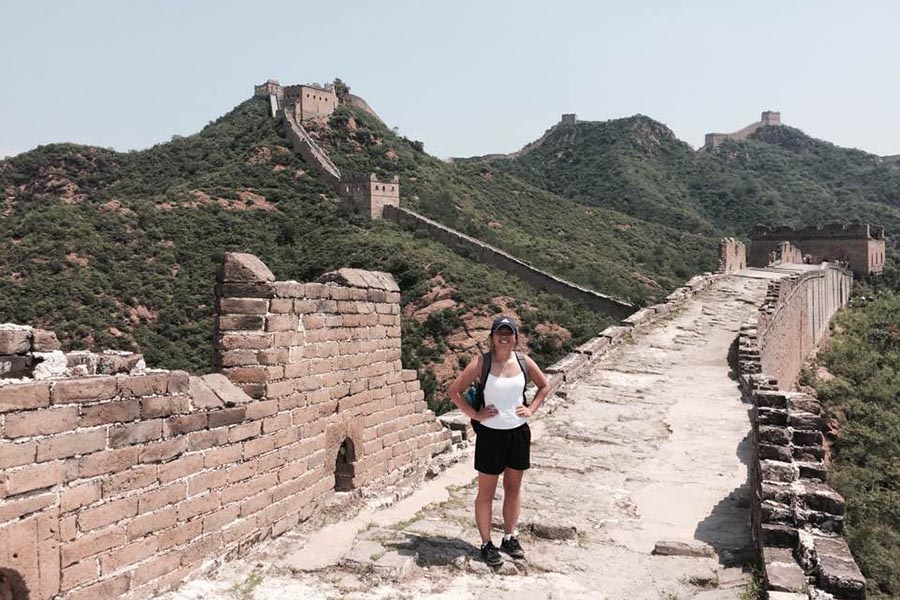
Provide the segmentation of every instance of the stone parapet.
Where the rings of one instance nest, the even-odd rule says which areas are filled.
[[[267,267],[252,255],[226,254],[219,276],[217,346],[223,372],[199,376],[159,370],[103,374],[107,362],[120,369],[132,359],[118,355],[122,362],[83,352],[79,364],[91,375],[7,380],[0,388],[0,554],[6,557],[3,574],[16,599],[145,598],[176,585],[189,574],[225,557],[242,554],[257,541],[279,535],[307,518],[342,491],[372,492],[424,477],[433,457],[450,447],[451,435],[427,408],[415,372],[400,365],[399,288],[389,274],[342,268],[311,283],[277,281]],[[19,353],[53,341],[29,328],[8,328],[7,347]]]
[[[753,456],[750,467],[751,508],[751,529],[762,566],[769,597],[828,597],[852,599],[865,599],[865,581],[842,537],[845,514],[844,499],[827,484],[822,412],[819,402],[806,394],[787,391],[796,379],[803,361],[812,351],[822,336],[833,313],[849,299],[850,274],[842,268],[827,266],[820,270],[786,277],[771,283],[766,299],[757,316],[742,325],[738,340],[738,362],[742,394],[753,406],[751,411]],[[785,353],[788,347],[796,347],[789,358]],[[794,333],[791,342],[784,334],[789,330]],[[821,591],[832,596],[820,596]]]
[[[726,274],[744,269],[747,265],[746,248],[742,242],[733,238],[723,238],[719,243],[718,266],[717,272]]]

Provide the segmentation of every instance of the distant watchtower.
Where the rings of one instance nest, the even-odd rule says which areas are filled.
[[[340,194],[351,201],[358,211],[367,214],[373,219],[383,218],[384,207],[388,204],[398,208],[400,203],[399,180],[398,176],[394,176],[389,182],[381,182],[373,172],[367,176],[352,177],[340,182]]]
[[[567,114],[562,114],[561,120],[561,124],[566,125],[574,125],[577,119],[577,115],[574,113],[569,113]]]
[[[780,112],[776,111],[764,111],[761,115],[761,124],[765,126],[781,126]]]

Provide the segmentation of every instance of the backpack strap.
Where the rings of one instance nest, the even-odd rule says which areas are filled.
[[[523,389],[523,403],[526,407],[528,404],[525,395],[525,391],[527,387],[529,379],[527,365],[524,354],[520,351],[516,351],[515,354],[517,361],[524,376],[525,382]]]
[[[491,352],[489,351],[482,355],[482,368],[480,378],[478,384],[478,389],[483,399],[483,394],[488,376],[490,373],[492,357]]]

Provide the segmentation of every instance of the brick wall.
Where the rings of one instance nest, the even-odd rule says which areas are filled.
[[[720,242],[719,246],[718,265],[718,272],[726,274],[743,269],[747,266],[746,259],[746,248],[743,243],[733,238],[723,238]]]
[[[223,372],[199,377],[168,371],[15,381],[0,386],[0,527],[0,591],[13,589],[28,599],[146,597],[175,584],[210,560],[241,553],[258,540],[285,532],[334,496],[335,488],[378,487],[418,476],[431,456],[448,448],[450,436],[427,410],[414,371],[400,368],[399,290],[390,275],[348,269],[329,274],[317,283],[276,282],[266,267],[253,256],[228,254],[221,273],[217,340]]]
[[[796,230],[786,227],[771,227],[759,226],[753,231],[749,260],[750,266],[761,267],[770,263],[773,255],[781,254],[783,245],[786,241],[811,263],[816,264],[826,261],[832,262],[839,260],[847,262],[856,276],[863,276],[883,271],[885,251],[884,228],[865,224],[830,224],[822,226]],[[789,262],[803,262],[792,260]]]
[[[820,590],[840,598],[865,598],[865,582],[842,536],[845,510],[844,499],[828,485],[823,432],[824,424],[819,403],[805,394],[783,391],[792,387],[804,360],[827,330],[827,322],[838,308],[847,303],[852,278],[849,272],[831,265],[821,269],[787,277],[771,283],[768,296],[757,317],[742,325],[738,341],[738,353],[741,387],[746,399],[754,405],[751,412],[753,457],[750,464],[751,526],[768,592],[779,592],[784,600],[817,597]]]

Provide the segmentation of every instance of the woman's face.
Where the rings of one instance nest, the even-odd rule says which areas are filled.
[[[507,327],[500,327],[491,335],[493,348],[514,348],[517,342],[517,336]]]

